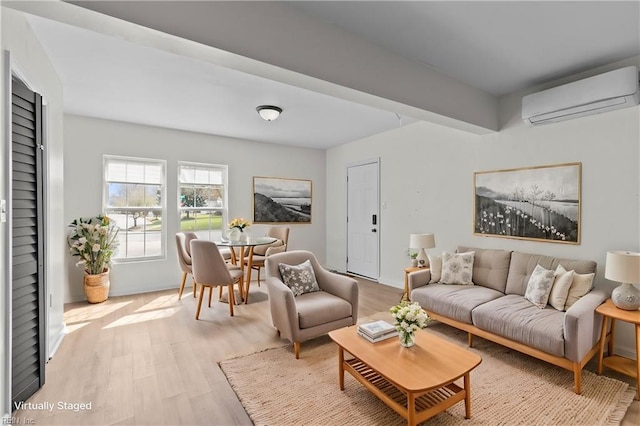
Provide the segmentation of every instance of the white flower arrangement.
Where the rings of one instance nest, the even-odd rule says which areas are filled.
[[[421,307],[419,303],[403,301],[401,303],[391,308],[390,311],[395,321],[396,330],[401,334],[412,334],[419,329],[425,328],[431,319]]]
[[[71,230],[67,240],[70,247],[70,253],[74,256],[81,257],[77,265],[84,265],[85,271],[89,274],[101,274],[110,263],[111,258],[118,246],[118,241],[117,236],[119,229],[115,224],[111,222],[107,216],[102,215],[86,219],[80,218],[72,221],[69,226]]]

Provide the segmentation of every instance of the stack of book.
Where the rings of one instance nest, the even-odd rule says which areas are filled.
[[[381,320],[365,324],[360,324],[357,328],[357,332],[360,336],[373,343],[385,340],[398,335],[396,328],[391,324],[390,324],[385,321]]]

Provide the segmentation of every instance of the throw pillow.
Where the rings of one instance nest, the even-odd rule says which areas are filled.
[[[428,258],[430,266],[431,279],[430,279],[429,283],[437,283],[441,280],[442,264],[442,257],[438,256],[433,256],[430,254],[428,254]]]
[[[442,259],[442,273],[440,282],[446,284],[473,285],[472,279],[473,267],[475,252],[455,253],[443,252]]]
[[[306,293],[320,291],[310,259],[306,261],[298,265],[279,264],[278,267],[284,283],[292,290],[294,297]]]
[[[558,265],[555,271],[555,277],[548,302],[551,306],[560,311],[564,311],[567,298],[573,279],[575,271],[567,271],[562,265]]]
[[[593,286],[594,273],[586,274],[579,274],[575,273],[573,279],[567,298],[565,305],[565,310],[567,310],[579,299],[586,294],[590,292]]]
[[[531,302],[537,307],[543,310],[547,304],[554,281],[554,271],[546,269],[539,265],[537,265],[529,279],[524,297]]]

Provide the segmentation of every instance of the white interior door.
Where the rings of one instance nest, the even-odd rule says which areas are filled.
[[[376,280],[379,278],[379,163],[378,160],[358,165],[349,166],[347,172],[347,192],[348,196],[347,205],[348,210],[347,225],[347,271],[352,273]]]

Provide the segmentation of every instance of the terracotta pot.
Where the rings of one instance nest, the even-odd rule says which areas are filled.
[[[106,301],[108,297],[110,285],[109,274],[109,269],[105,268],[102,274],[88,274],[85,270],[84,275],[84,288],[88,303],[100,303]]]

